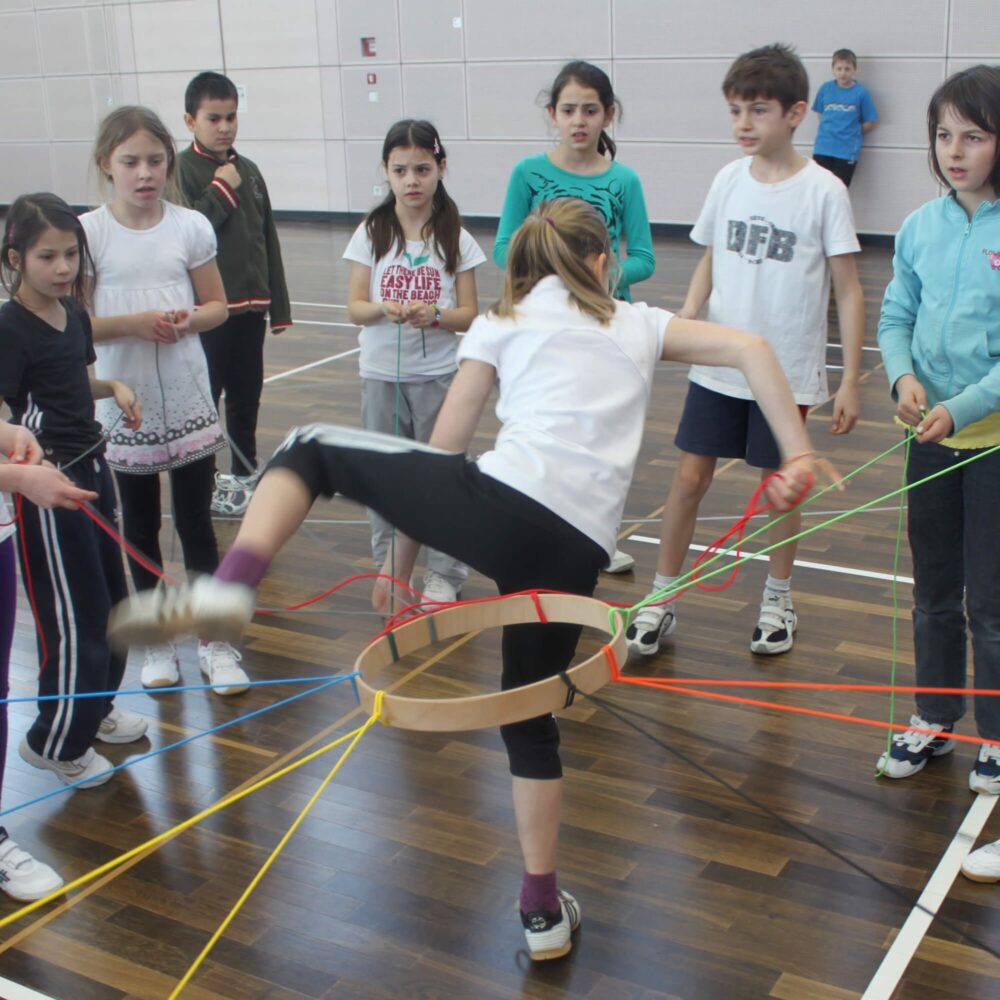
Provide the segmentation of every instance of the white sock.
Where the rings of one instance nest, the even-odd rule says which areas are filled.
[[[764,590],[783,595],[790,595],[790,589],[791,577],[783,579],[777,579],[769,574],[766,579]]]
[[[679,576],[665,576],[656,572],[651,592],[658,592],[672,586],[679,578]]]

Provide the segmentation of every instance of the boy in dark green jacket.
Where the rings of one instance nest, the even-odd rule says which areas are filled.
[[[212,395],[217,407],[224,391],[226,427],[232,445],[231,475],[217,474],[211,509],[219,513],[242,514],[249,503],[257,479],[256,428],[263,381],[263,351],[267,314],[275,335],[291,325],[291,314],[280,249],[266,185],[256,165],[233,149],[238,127],[238,91],[230,79],[215,72],[202,72],[191,80],[185,94],[185,122],[195,139],[178,157],[178,182],[189,205],[206,216],[215,229],[218,242],[218,263],[227,295],[230,317],[223,325],[200,335],[208,361]]]

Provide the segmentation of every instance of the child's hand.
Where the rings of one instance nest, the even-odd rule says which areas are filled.
[[[177,339],[174,335],[168,318],[169,314],[161,311],[148,311],[134,315],[130,319],[131,334],[138,338],[152,342],[165,343],[171,343]]]
[[[948,410],[941,404],[937,404],[916,424],[915,429],[918,442],[922,444],[929,443],[938,443],[952,434],[954,430],[954,422]]]
[[[915,427],[920,423],[927,408],[927,396],[924,388],[915,376],[908,374],[900,377],[896,382],[895,387],[898,400],[896,414],[902,422],[909,426]]]
[[[829,432],[836,435],[847,434],[854,428],[860,414],[860,407],[858,391],[856,383],[850,382],[841,384],[834,398],[833,414]]]
[[[274,335],[280,335],[293,324],[289,322],[281,324],[270,324],[270,332]]]
[[[213,175],[224,181],[234,191],[240,187],[242,181],[236,166],[232,163],[227,163],[218,167]]]
[[[13,431],[13,440],[9,456],[9,461],[20,464],[35,465],[40,463],[44,457],[43,450],[30,430],[20,425],[10,425]]]
[[[73,509],[81,502],[97,500],[97,494],[80,488],[62,472],[47,464],[46,465],[26,467],[19,470],[17,492],[38,506],[46,508],[60,507]]]
[[[408,304],[405,310],[405,317],[407,322],[414,327],[420,329],[429,328],[434,321],[435,313],[434,306],[425,302],[414,301]]]
[[[381,304],[383,313],[390,321],[400,323],[405,322],[405,310],[402,304],[392,301],[386,301]]]
[[[114,379],[111,383],[113,391],[113,398],[124,416],[124,422],[127,428],[134,431],[141,427],[142,417],[142,406],[135,393],[127,384]]]
[[[185,309],[168,311],[157,325],[159,330],[165,337],[168,342],[177,342],[183,337],[193,332],[190,312]]]
[[[777,510],[783,512],[791,509],[805,500],[815,483],[817,475],[822,474],[838,487],[839,492],[844,490],[842,478],[836,468],[827,460],[817,458],[816,452],[810,451],[801,454],[782,464],[778,472],[768,483],[766,489],[766,496]]]

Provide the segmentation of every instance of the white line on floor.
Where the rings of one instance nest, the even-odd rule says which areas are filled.
[[[293,319],[293,327],[319,326],[320,327],[337,327],[355,329],[359,329],[358,325],[353,323],[321,321],[297,319]]]
[[[306,302],[293,301],[289,304],[293,306],[319,308],[340,309],[344,309],[348,308],[345,304]]]
[[[888,581],[893,579],[892,574],[883,573],[855,568],[839,566],[802,560],[794,560],[794,567],[813,569],[838,574]],[[658,545],[660,540],[649,536],[629,535],[627,540]],[[912,584],[914,579],[904,576],[897,576],[897,582],[904,584]],[[700,552],[706,551],[708,547],[700,545],[692,544],[689,549]],[[753,561],[769,561],[769,555],[759,555],[751,557]],[[732,552],[727,554],[732,558],[736,558],[736,553]]]
[[[962,863],[975,843],[997,803],[998,796],[979,794],[927,883],[918,902],[932,912],[927,913],[915,907],[903,925],[863,995],[861,1000],[890,1000],[927,931],[959,872]]]
[[[296,374],[351,355],[357,354],[361,348],[353,348],[353,349],[331,356],[285,371],[277,373],[264,379],[264,384],[268,384],[289,376]]]
[[[54,1000],[54,998],[0,977],[0,995],[6,1000]]]

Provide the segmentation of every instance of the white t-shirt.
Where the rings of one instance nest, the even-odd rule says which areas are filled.
[[[12,505],[7,504],[7,498],[6,494],[0,493],[0,544],[16,532],[16,524],[13,523],[13,516]]]
[[[107,448],[108,464],[124,472],[148,473],[192,462],[220,449],[225,443],[212,400],[206,359],[199,336],[194,333],[173,344],[156,343],[134,337],[118,338],[95,344],[97,378],[120,379],[130,385],[143,405],[142,426],[137,432],[130,431],[118,420],[119,410],[112,399],[96,401],[96,416],[106,428],[114,427]],[[135,314],[149,310],[164,311],[194,309],[194,292],[189,272],[216,257],[216,237],[211,224],[203,214],[164,201],[162,221],[147,230],[136,230],[121,225],[105,205],[81,217],[96,268],[94,315],[98,317]]]
[[[708,305],[708,320],[763,334],[773,346],[799,405],[813,405],[829,398],[825,356],[830,282],[829,257],[860,251],[847,192],[840,180],[811,160],[793,177],[778,183],[760,183],[750,175],[751,158],[745,157],[722,168],[715,178],[690,238],[695,242],[712,248],[712,289]],[[736,398],[754,398],[742,373],[732,368],[692,366],[689,379],[707,388]]]
[[[394,301],[405,304],[415,301],[436,303],[440,309],[456,308],[455,276],[446,270],[444,260],[437,254],[434,241],[407,241],[405,252],[397,253],[395,244],[380,260],[375,261],[372,245],[362,223],[354,233],[343,255],[344,259],[356,262],[371,268],[369,299],[372,303]],[[400,382],[425,381],[456,371],[456,337],[453,332],[434,329],[419,330],[405,323],[397,334],[397,324],[387,320],[362,327],[360,336],[360,377],[382,381],[396,381],[398,370]],[[473,269],[485,261],[485,255],[472,236],[463,228],[460,233],[457,273]]]
[[[605,326],[573,305],[564,284],[555,275],[543,278],[519,304],[515,319],[479,315],[459,345],[458,359],[483,361],[496,369],[500,391],[495,412],[502,425],[493,448],[477,460],[481,471],[543,504],[613,555],[616,535],[642,437],[655,365],[663,350],[664,331],[673,314],[644,304],[617,302],[614,320]]]

